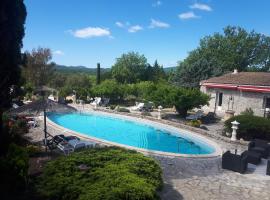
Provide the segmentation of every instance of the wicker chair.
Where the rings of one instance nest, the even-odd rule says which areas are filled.
[[[224,153],[222,157],[222,168],[225,169],[226,169],[241,173],[242,174],[246,171],[247,167],[247,158],[248,157],[244,156],[233,154],[229,151],[228,151]]]

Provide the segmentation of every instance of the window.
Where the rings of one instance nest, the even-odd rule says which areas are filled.
[[[265,108],[270,108],[270,97],[266,97],[265,100]]]
[[[223,93],[219,93],[218,96],[218,106],[222,106],[222,103]]]

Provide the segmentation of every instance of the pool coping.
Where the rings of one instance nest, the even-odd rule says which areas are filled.
[[[180,132],[179,136],[184,136],[185,138],[194,139],[201,143],[205,143],[209,145],[214,148],[214,152],[210,154],[182,154],[151,150],[145,149],[113,142],[90,136],[84,134],[79,132],[68,129],[55,123],[47,117],[48,126],[49,125],[60,130],[61,133],[75,135],[83,139],[109,146],[117,146],[129,149],[135,150],[144,154],[149,155],[171,157],[199,158],[207,158],[220,157],[222,154],[222,150],[219,145],[215,142],[195,132],[170,125],[159,122],[153,121],[148,119],[131,116],[127,116],[119,114],[113,113],[109,113],[101,111],[83,111],[83,113],[90,114],[97,113],[95,114],[101,115],[119,118],[117,119],[127,120],[147,125],[157,128],[169,131],[169,132],[173,132],[174,135],[178,135],[178,132]]]

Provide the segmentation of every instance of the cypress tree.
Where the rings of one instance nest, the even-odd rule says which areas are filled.
[[[100,74],[100,63],[97,63],[97,70],[96,83],[97,85],[100,84],[100,77],[101,79]]]
[[[19,83],[20,75],[20,65],[22,61],[22,56],[21,52],[22,44],[22,40],[24,36],[24,25],[27,13],[26,12],[26,8],[24,4],[23,0],[1,0],[0,3],[0,100],[0,141],[2,141],[3,126],[2,121],[2,115],[5,109],[9,108],[11,101],[12,92],[11,88]]]

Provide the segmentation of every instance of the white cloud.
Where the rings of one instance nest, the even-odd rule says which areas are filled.
[[[125,25],[121,22],[118,21],[114,24],[117,26],[121,28],[123,28]]]
[[[208,5],[206,4],[196,3],[190,6],[191,9],[197,9],[205,11],[212,11],[212,8]]]
[[[171,26],[169,24],[158,20],[152,19],[151,18],[151,23],[149,27],[150,28],[168,28]]]
[[[69,31],[74,37],[83,38],[84,38],[101,37],[106,36],[110,37],[111,35],[110,31],[109,30],[109,29],[102,28],[98,27],[88,27],[86,28],[80,29],[73,31]]]
[[[179,18],[183,20],[192,19],[196,18],[200,18],[200,16],[195,15],[194,12],[191,11],[191,12],[182,13],[178,15]]]
[[[57,50],[52,53],[55,55],[60,55],[60,56],[64,55],[64,51],[63,53],[61,50]]]
[[[143,29],[144,28],[138,25],[133,26],[129,27],[128,32],[133,33],[137,32]]]
[[[153,7],[158,7],[162,5],[162,2],[159,0],[152,4]]]

